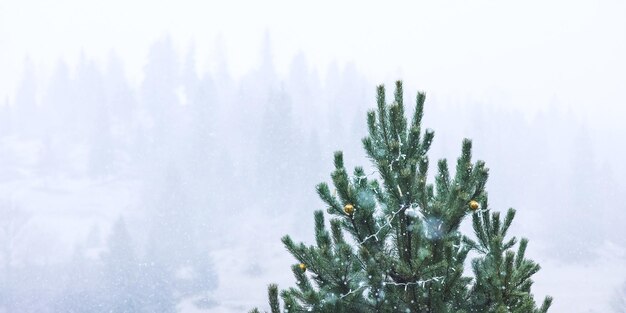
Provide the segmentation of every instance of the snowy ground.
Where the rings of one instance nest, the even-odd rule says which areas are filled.
[[[626,247],[620,247],[610,243],[605,243],[600,249],[599,256],[594,262],[586,264],[574,263],[567,264],[538,256],[533,258],[539,262],[542,268],[534,277],[535,283],[533,287],[535,295],[542,295],[549,294],[555,298],[551,312],[572,312],[591,313],[612,312],[610,305],[612,298],[618,290],[617,288],[626,281]]]

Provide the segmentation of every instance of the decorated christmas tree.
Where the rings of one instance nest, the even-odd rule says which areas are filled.
[[[288,235],[282,238],[284,245],[297,261],[292,267],[297,286],[280,291],[276,285],[269,285],[269,302],[271,313],[288,312],[430,312],[434,313],[451,312],[547,312],[552,300],[548,296],[539,307],[531,294],[532,276],[540,269],[539,265],[524,256],[528,240],[506,236],[516,211],[510,208],[504,216],[490,210],[485,186],[489,172],[483,161],[472,162],[471,140],[463,140],[461,156],[457,160],[456,173],[450,173],[447,160],[439,160],[433,184],[428,182],[429,160],[427,154],[434,136],[432,130],[423,131],[421,125],[425,95],[418,93],[413,117],[409,124],[405,116],[402,83],[398,80],[392,103],[386,104],[385,87],[379,86],[377,90],[377,110],[367,114],[368,136],[363,139],[363,146],[375,169],[371,174],[357,166],[351,176],[346,169],[341,151],[334,154],[333,188],[324,182],[317,186],[317,192],[326,205],[330,221],[328,230],[323,211],[315,212],[315,245],[296,244]],[[471,216],[474,234],[468,237],[460,232],[459,227],[465,216]],[[469,254],[474,257],[471,261],[472,274],[463,271]]]

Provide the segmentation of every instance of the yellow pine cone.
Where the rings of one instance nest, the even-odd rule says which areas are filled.
[[[302,271],[306,271],[306,265],[304,263],[300,263],[298,266]]]

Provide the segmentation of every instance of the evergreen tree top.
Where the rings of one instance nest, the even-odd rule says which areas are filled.
[[[538,308],[530,291],[532,283],[531,276],[539,270],[540,266],[524,256],[528,241],[522,238],[515,252],[516,238],[505,238],[516,212],[510,208],[503,221],[498,212],[491,213],[485,188],[489,172],[483,161],[472,162],[471,140],[463,139],[461,156],[457,160],[455,173],[451,175],[446,159],[439,160],[434,184],[427,181],[429,162],[427,154],[434,137],[434,131],[421,129],[425,94],[417,93],[414,115],[409,123],[405,115],[402,81],[397,81],[392,104],[387,104],[384,85],[377,88],[377,109],[367,113],[368,136],[363,139],[363,146],[375,169],[375,173],[367,174],[362,167],[356,167],[350,176],[344,165],[342,152],[336,152],[334,159],[335,170],[331,174],[333,188],[324,182],[317,186],[317,193],[327,205],[327,213],[330,217],[330,232],[326,226],[323,211],[315,212],[315,245],[296,244],[288,235],[281,238],[285,246],[298,262],[292,268],[298,286],[279,292],[276,284],[269,287],[271,313],[280,313],[279,293],[283,301],[283,312],[520,312],[547,312],[552,300],[548,296]],[[475,240],[464,235],[458,230],[462,220],[468,215],[472,216]],[[473,277],[464,276],[464,263],[471,250],[479,255],[472,260]]]

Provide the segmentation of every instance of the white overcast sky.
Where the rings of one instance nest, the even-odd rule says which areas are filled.
[[[507,105],[537,109],[551,102],[570,107],[579,115],[597,122],[615,125],[626,115],[626,0],[582,1],[406,1],[215,1],[161,0],[139,1],[118,0],[96,1],[70,0],[44,1],[38,0],[0,1],[0,96],[11,99],[22,72],[25,56],[30,56],[44,82],[59,59],[75,64],[81,54],[104,62],[112,50],[123,58],[131,81],[136,85],[141,79],[141,71],[150,44],[165,34],[170,34],[182,54],[194,42],[200,68],[210,67],[207,61],[214,57],[218,34],[222,38],[231,73],[237,77],[258,64],[260,47],[264,34],[269,31],[276,63],[280,71],[285,72],[293,56],[301,50],[322,76],[330,62],[336,60],[340,66],[350,61],[374,83],[389,82],[401,77],[410,86],[443,96],[483,99],[506,99]]]

